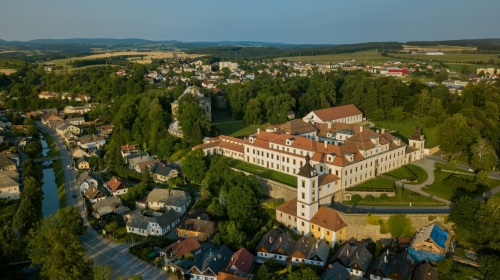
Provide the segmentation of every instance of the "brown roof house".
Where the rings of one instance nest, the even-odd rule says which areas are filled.
[[[110,197],[97,201],[92,207],[92,215],[96,218],[98,219],[105,216],[116,215],[122,215],[131,210],[127,207],[123,206],[120,200],[114,197]]]
[[[114,196],[124,194],[128,191],[129,185],[128,185],[124,183],[119,179],[113,176],[110,181],[105,185]]]
[[[320,266],[324,266],[328,260],[328,256],[330,247],[324,239],[317,239],[311,236],[303,236],[296,242],[291,255],[290,256],[293,263],[302,263],[316,265]]]
[[[131,154],[138,153],[140,147],[139,144],[129,144],[121,146],[121,153],[123,158],[125,158],[129,155]]]
[[[243,248],[233,254],[229,262],[226,267],[218,273],[218,280],[224,279],[229,280],[249,280],[253,279],[254,275],[250,273],[254,261],[254,257],[247,249]]]
[[[10,177],[4,174],[0,175],[0,198],[5,199],[12,200],[19,199],[20,197],[20,189],[19,184]]]
[[[438,272],[437,268],[431,265],[431,264],[427,262],[417,266],[414,270],[413,275],[411,279],[426,280],[437,280],[438,278]]]
[[[202,242],[207,241],[215,232],[215,223],[211,221],[204,220],[192,219],[189,218],[182,221],[177,227],[177,236],[180,238],[187,238],[192,237]]]
[[[351,123],[355,123],[363,121],[363,113],[353,104],[346,105],[312,111],[305,116],[303,120],[307,122],[320,123],[336,122]]]
[[[160,250],[160,255],[165,256],[169,260],[173,260],[177,259],[182,258],[187,254],[191,254],[193,256],[199,255],[202,251],[202,248],[199,242],[195,238],[191,237],[183,240],[178,240],[177,242],[170,245]]]
[[[100,191],[99,190],[98,188],[92,185],[88,187],[88,189],[84,192],[84,196],[88,198],[92,203],[96,203],[97,201],[102,200],[106,198],[106,195]]]

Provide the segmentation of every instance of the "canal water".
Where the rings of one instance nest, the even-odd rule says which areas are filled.
[[[43,169],[42,189],[43,193],[42,210],[43,216],[45,217],[56,212],[60,206],[58,198],[58,193],[55,174],[54,170],[51,164],[49,165],[50,162],[42,163]],[[41,134],[40,139],[42,146],[42,154],[45,158],[49,152],[51,150],[46,141]]]

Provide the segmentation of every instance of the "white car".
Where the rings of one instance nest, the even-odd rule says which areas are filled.
[[[67,165],[67,169],[70,169],[72,167],[69,165]]]
[[[475,171],[470,167],[469,166],[468,171],[473,172]]]

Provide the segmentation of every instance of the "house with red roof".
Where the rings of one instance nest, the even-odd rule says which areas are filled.
[[[129,185],[123,182],[119,179],[114,176],[110,179],[110,180],[106,185],[107,188],[114,196],[119,195],[125,194],[128,191]]]

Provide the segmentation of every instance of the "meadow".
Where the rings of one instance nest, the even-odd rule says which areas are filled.
[[[16,72],[16,69],[4,68],[0,68],[0,73],[3,73],[7,75],[11,74]]]
[[[353,59],[357,62],[374,62],[381,63],[389,61],[393,61],[396,59],[389,57],[383,57],[380,52],[374,51],[363,51],[361,52],[352,53],[334,54],[323,55],[311,56],[289,57],[276,58],[275,61],[280,61],[283,59],[290,61],[297,62],[301,61],[303,62],[334,63],[347,61]]]
[[[403,45],[404,50],[413,50],[417,49],[421,51],[442,51],[444,52],[449,51],[453,51],[472,50],[476,50],[476,48],[474,47],[451,46],[447,45],[429,46],[417,46],[407,45]]]

